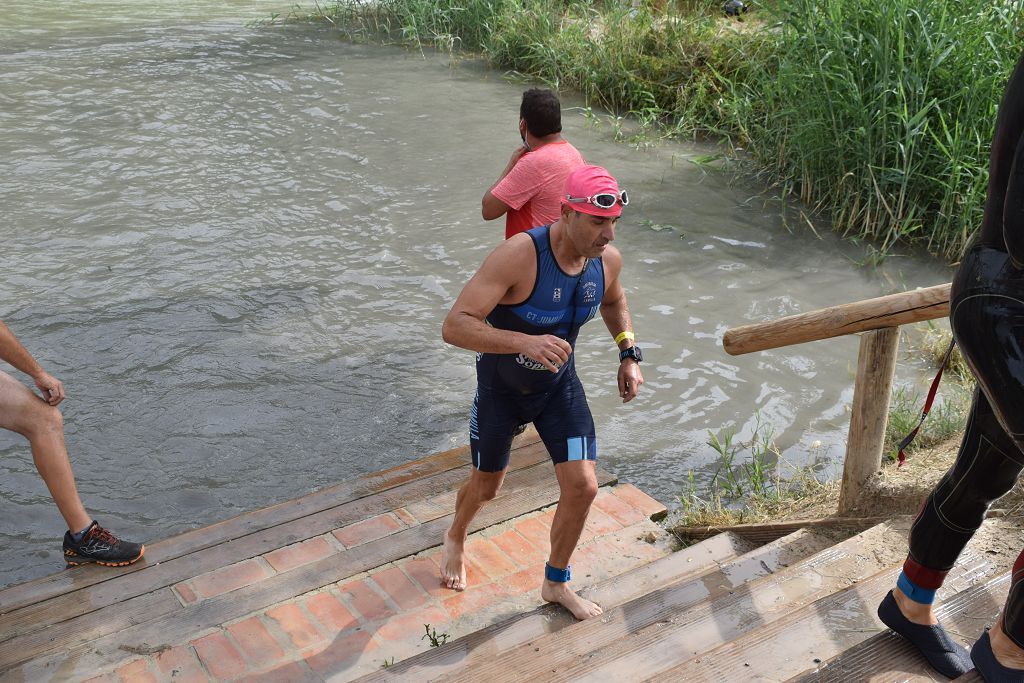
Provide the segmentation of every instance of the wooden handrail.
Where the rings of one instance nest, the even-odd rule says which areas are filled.
[[[723,340],[724,349],[731,355],[738,355],[866,331],[891,327],[949,316],[950,283],[851,303],[726,330]]]
[[[723,339],[723,347],[732,356],[862,332],[850,425],[844,462],[844,474],[838,507],[840,514],[850,514],[855,508],[865,484],[880,467],[893,377],[898,349],[900,325],[948,316],[951,283],[837,306],[727,330]]]

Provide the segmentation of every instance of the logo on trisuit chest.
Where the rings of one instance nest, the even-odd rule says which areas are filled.
[[[583,284],[581,288],[582,292],[582,303],[586,304],[590,304],[595,302],[597,294],[597,283],[593,281],[590,281]]]
[[[525,369],[530,370],[546,370],[545,366],[541,363],[528,357],[523,354],[518,354],[515,361]]]

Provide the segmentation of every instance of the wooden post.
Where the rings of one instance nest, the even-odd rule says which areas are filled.
[[[839,506],[839,514],[846,514],[856,505],[858,497],[866,481],[877,472],[880,466],[899,340],[899,327],[888,327],[863,333],[861,338],[854,394]]]

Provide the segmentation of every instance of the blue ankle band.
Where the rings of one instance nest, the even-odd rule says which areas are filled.
[[[911,600],[920,604],[933,604],[937,590],[931,589],[925,589],[915,585],[901,572],[897,582],[897,587]]]
[[[571,577],[571,565],[563,569],[556,568],[545,562],[545,578],[550,581],[560,583],[564,583],[570,581]]]

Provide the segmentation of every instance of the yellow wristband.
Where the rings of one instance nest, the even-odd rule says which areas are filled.
[[[634,333],[628,330],[619,333],[614,339],[614,343],[617,345],[625,339],[629,339],[630,341],[634,341],[635,339]]]

